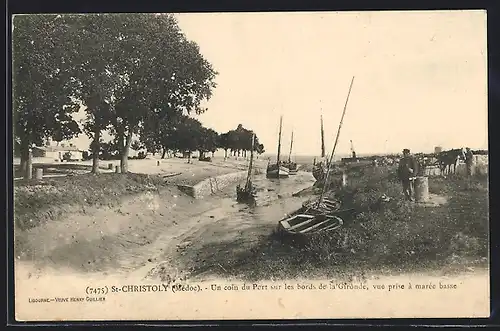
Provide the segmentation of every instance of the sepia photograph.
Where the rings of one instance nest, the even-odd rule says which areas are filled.
[[[20,14],[12,16],[13,243],[15,294],[16,321],[318,319],[375,318],[431,318],[486,317],[490,316],[488,152],[487,14],[485,10],[421,11],[359,11],[329,12]]]

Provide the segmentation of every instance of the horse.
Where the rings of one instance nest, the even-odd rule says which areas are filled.
[[[456,173],[456,169],[459,162],[461,160],[465,161],[466,155],[464,147],[459,149],[454,149],[447,151],[440,152],[437,156],[437,164],[439,164],[441,172],[443,175],[447,174]]]

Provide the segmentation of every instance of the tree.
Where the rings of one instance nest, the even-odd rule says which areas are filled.
[[[116,100],[116,95],[127,82],[127,69],[128,60],[123,47],[121,30],[130,23],[130,17],[126,15],[106,14],[88,14],[84,15],[64,15],[65,21],[69,27],[65,42],[59,45],[71,66],[71,78],[78,86],[75,95],[81,102],[85,108],[87,115],[83,130],[92,140],[91,144],[93,165],[92,173],[99,173],[99,155],[101,140],[101,132],[109,127],[112,119]]]
[[[188,153],[188,163],[190,162],[191,156],[192,151],[198,150],[202,144],[203,127],[199,121],[189,116],[182,115],[176,125],[172,131],[172,140],[175,144],[178,150]]]
[[[26,173],[30,147],[34,145],[41,145],[47,138],[51,137],[58,141],[71,138],[81,132],[77,122],[72,119],[72,113],[78,110],[78,101],[71,97],[74,93],[76,86],[70,75],[70,65],[64,50],[59,47],[65,41],[69,27],[60,15],[19,15],[14,17],[12,38],[13,42],[13,64],[12,68],[13,80],[13,104],[14,146],[19,149],[19,154],[21,158],[21,170]]]
[[[136,20],[122,31],[124,41],[131,40],[134,45],[127,48],[133,48],[136,52],[132,54],[126,53],[129,60],[128,71],[129,83],[117,96],[116,116],[112,123],[114,135],[119,137],[122,159],[122,172],[126,172],[126,162],[131,139],[134,133],[145,132],[153,133],[145,136],[146,145],[155,150],[160,146],[165,147],[165,136],[156,124],[160,123],[168,128],[168,124],[164,120],[173,117],[171,113],[184,113],[189,114],[193,112],[199,114],[205,111],[201,106],[202,101],[211,97],[212,90],[215,86],[214,80],[216,73],[210,64],[202,56],[196,43],[187,40],[180,30],[175,19],[170,15],[136,15]]]
[[[217,140],[218,136],[217,132],[212,129],[208,128],[202,127],[200,131],[201,131],[200,139],[198,148],[200,153],[200,158],[204,157],[206,152],[211,152],[213,157],[213,153],[217,150],[218,145],[218,141]]]
[[[257,145],[256,152],[260,155],[262,154],[265,153],[264,145],[260,143]]]
[[[222,148],[224,151],[224,160],[228,159],[227,158],[227,154],[229,147],[230,149],[229,138],[229,131],[228,133],[224,133],[219,135],[218,140],[218,147]]]

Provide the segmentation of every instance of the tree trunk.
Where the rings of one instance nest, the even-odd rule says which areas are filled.
[[[96,123],[94,130],[93,150],[92,153],[92,171],[90,171],[94,174],[99,174],[99,161],[100,143],[100,139],[101,131],[98,125]]]
[[[225,151],[224,158],[225,161],[227,158],[227,154],[228,150],[227,149],[223,150]]]
[[[27,141],[23,141],[21,142],[20,151],[20,173],[23,174],[23,177],[26,177],[26,174],[29,156],[29,142]]]
[[[24,177],[26,179],[32,179],[32,152],[30,149],[28,152],[28,156],[26,170]]]
[[[130,147],[132,140],[132,132],[130,129],[129,132],[127,136],[125,141],[125,145],[123,147],[121,154],[121,162],[120,160],[121,173],[127,173],[128,171],[128,159],[130,148]]]
[[[189,151],[188,154],[188,163],[191,163],[191,153],[193,152]]]
[[[167,149],[165,148],[163,148],[161,159],[164,159],[166,154],[167,154]]]

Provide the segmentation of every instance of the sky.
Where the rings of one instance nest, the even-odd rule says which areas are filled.
[[[432,151],[436,145],[448,149],[467,146],[476,149],[487,149],[487,82],[486,11],[423,11],[418,12],[352,12],[224,13],[176,14],[180,27],[188,38],[200,45],[200,51],[219,73],[216,79],[217,86],[211,99],[206,102],[207,112],[197,117],[204,125],[222,133],[235,128],[241,123],[244,127],[254,130],[268,153],[276,153],[280,115],[283,115],[283,149],[289,149],[291,131],[294,133],[294,155],[318,155],[320,151],[320,116],[323,116],[327,153],[332,149],[352,77],[355,76],[335,154],[348,154],[351,139],[358,154],[400,152],[404,147],[416,151]]]

